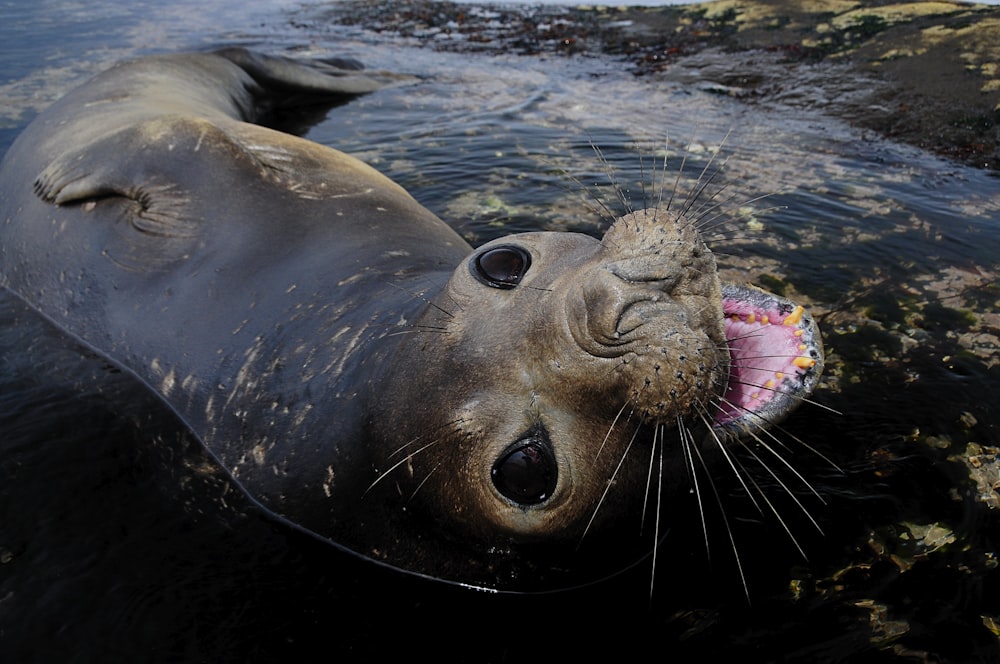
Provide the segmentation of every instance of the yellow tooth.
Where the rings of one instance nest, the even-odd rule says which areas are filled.
[[[804,329],[799,328],[801,329],[797,329],[792,333],[796,336],[803,336],[804,333]]]
[[[799,368],[806,369],[813,367],[817,363],[814,359],[804,356],[800,356],[793,359],[793,364]]]
[[[783,324],[787,326],[796,325],[801,322],[804,312],[804,306],[799,305],[784,319]]]
[[[768,325],[769,323],[769,318],[767,315],[763,315],[760,321],[762,325]]]
[[[756,319],[755,314],[752,312],[747,315],[746,323],[750,324],[754,323]]]

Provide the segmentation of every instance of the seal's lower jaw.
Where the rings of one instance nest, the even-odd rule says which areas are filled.
[[[727,436],[745,434],[779,422],[810,394],[819,380],[823,363],[823,350],[818,328],[802,306],[749,285],[723,284],[723,297],[726,337],[730,353],[730,375],[714,423],[715,430]]]

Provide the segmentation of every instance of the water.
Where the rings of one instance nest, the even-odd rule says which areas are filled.
[[[160,455],[185,448],[183,433],[164,435],[166,416],[108,439],[75,429],[102,431],[99,403],[130,401],[128,378],[109,380],[83,351],[47,334],[45,322],[4,301],[4,375],[4,426],[53,431],[45,448],[7,450],[32,480],[9,481],[3,496],[7,540],[0,542],[0,637],[26,660],[86,661],[143,654],[145,660],[270,659],[322,647],[332,655],[441,650],[458,659],[489,662],[540,653],[546,643],[561,642],[561,655],[599,652],[596,634],[606,634],[619,655],[647,645],[673,656],[716,654],[748,660],[883,661],[925,651],[958,662],[999,656],[990,625],[1000,621],[995,574],[997,449],[1000,445],[1000,291],[1000,181],[991,175],[886,141],[800,107],[743,103],[702,88],[691,72],[637,80],[614,59],[458,54],[331,23],[323,4],[257,0],[235,10],[215,1],[162,3],[0,2],[0,152],[38,111],[85,77],[129,55],[239,44],[306,57],[336,54],[357,57],[369,67],[413,75],[412,79],[334,110],[308,136],[361,157],[393,178],[475,244],[506,233],[541,228],[599,233],[622,207],[614,183],[634,206],[670,196],[683,159],[678,196],[690,192],[701,169],[725,163],[718,200],[728,212],[713,239],[724,277],[761,284],[807,303],[823,327],[829,358],[825,384],[782,432],[783,440],[803,439],[841,469],[796,448],[796,461],[826,501],[808,503],[824,534],[790,511],[783,511],[809,559],[802,560],[776,520],[735,501],[728,507],[749,588],[749,604],[718,519],[709,561],[696,523],[670,534],[652,601],[646,569],[589,593],[527,598],[483,596],[376,570],[267,519],[249,502],[204,507],[193,517],[162,491]],[[69,354],[84,374],[47,383],[33,377]],[[152,453],[131,449],[153,429],[166,441]],[[100,441],[93,448],[64,450],[81,439]],[[199,474],[190,500],[199,505]]]

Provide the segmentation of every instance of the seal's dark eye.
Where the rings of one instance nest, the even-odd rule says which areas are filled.
[[[530,255],[524,250],[515,246],[505,245],[490,249],[478,255],[471,264],[473,276],[483,283],[494,288],[511,289],[518,285],[530,266]]]
[[[534,505],[547,500],[555,489],[557,477],[556,463],[549,444],[543,437],[533,436],[519,440],[494,463],[492,470],[492,481],[501,494],[512,501],[521,505]]]

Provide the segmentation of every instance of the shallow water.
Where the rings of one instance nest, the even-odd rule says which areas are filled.
[[[741,653],[752,644],[761,660],[835,661],[861,655],[888,659],[903,650],[942,653],[954,661],[997,654],[988,621],[1000,618],[994,598],[996,469],[988,449],[1000,445],[1000,291],[1000,179],[857,130],[835,119],[780,105],[750,105],[692,84],[691,74],[638,79],[613,59],[445,53],[388,35],[334,25],[322,4],[255,0],[234,11],[218,3],[1,2],[0,152],[36,113],[78,81],[129,55],[238,44],[307,57],[335,54],[357,57],[369,67],[412,75],[399,84],[333,110],[307,136],[358,156],[389,175],[475,244],[509,232],[554,228],[598,234],[623,208],[688,196],[703,169],[725,167],[693,209],[721,202],[705,219],[726,210],[711,241],[726,278],[756,282],[807,303],[821,322],[829,355],[826,384],[787,426],[788,440],[799,437],[838,464],[841,474],[797,447],[796,458],[827,502],[809,504],[826,535],[795,526],[809,560],[804,562],[772,519],[733,508],[753,609],[748,609],[732,556],[717,550],[704,578],[661,581],[652,603],[633,587],[613,599],[643,610],[642,618],[604,617],[616,629],[632,624],[663,651]],[[145,639],[171,643],[156,659],[271,655],[322,641],[340,602],[380,612],[377,598],[404,588],[446,614],[457,630],[488,637],[461,614],[481,611],[495,622],[511,605],[458,595],[356,568],[245,508],[254,535],[226,532],[218,542],[203,521],[173,523],[170,509],[153,500],[156,518],[120,542],[107,532],[92,559],[70,561],[36,552],[29,570],[0,542],[0,564],[7,560],[7,625],[23,626],[24,612],[36,611],[69,639],[48,644],[55,661],[75,642],[81,662],[98,652],[136,653]],[[333,640],[355,652],[380,651],[378,620],[357,619]],[[704,546],[675,537],[666,563],[706,572]],[[516,612],[573,616],[574,599],[515,606]],[[492,640],[463,659],[492,662],[520,649]],[[6,379],[5,412],[17,412],[20,382]],[[30,371],[29,355],[4,359],[11,377]],[[328,589],[331,563],[357,580]],[[17,348],[24,328],[2,330],[4,349]],[[65,405],[56,420],[71,421],[90,407]],[[427,649],[427,624],[405,633]],[[105,511],[114,494],[83,501]],[[185,533],[191,535],[174,555],[168,547]],[[410,598],[400,604],[404,614],[421,605]],[[40,515],[71,534],[73,525]],[[123,453],[109,442],[109,459]],[[52,534],[61,547],[74,540]],[[47,629],[26,632],[43,640]]]

